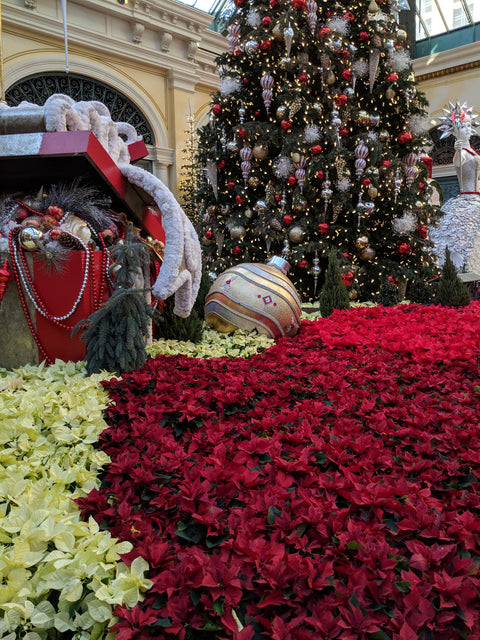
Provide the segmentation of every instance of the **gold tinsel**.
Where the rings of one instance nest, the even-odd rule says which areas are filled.
[[[340,203],[333,203],[332,208],[333,210],[332,223],[335,223],[342,209],[342,204]]]
[[[300,99],[296,97],[290,106],[289,113],[289,120],[292,120],[293,118],[296,114],[301,108],[302,107],[302,103]]]

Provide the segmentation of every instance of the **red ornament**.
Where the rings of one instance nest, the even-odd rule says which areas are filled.
[[[214,238],[214,232],[210,229],[208,229],[205,233],[205,235],[206,239],[210,240]]]
[[[413,139],[413,137],[411,133],[407,131],[403,131],[400,135],[399,133],[398,139],[399,143],[403,144],[407,144],[409,142]]]
[[[356,19],[355,18],[352,12],[348,11],[347,11],[343,14],[343,18],[348,21],[351,22],[352,22]]]
[[[345,69],[342,73],[342,78],[347,81],[350,81],[352,77],[352,71],[349,69]]]
[[[274,199],[276,202],[280,202],[281,198],[280,194],[276,194],[274,195]]]
[[[287,226],[291,225],[293,221],[293,217],[289,214],[285,214],[283,217],[283,223]]]
[[[262,18],[262,22],[263,26],[267,28],[269,25],[272,19],[270,16],[265,16]]]
[[[346,104],[347,102],[347,97],[345,94],[341,94],[337,96],[336,95],[335,101],[337,105],[338,106],[342,106]]]
[[[275,7],[279,6],[280,3],[279,0],[270,0],[270,4],[269,2],[271,8],[275,8]]]
[[[303,269],[304,268],[307,266],[307,261],[304,259],[303,259],[299,261],[298,266]]]
[[[246,135],[246,133],[245,128],[241,128],[240,130],[239,128],[238,134],[237,134],[239,138],[244,139],[245,139]]]
[[[350,260],[351,257],[349,253],[347,252],[343,252],[343,255],[346,260]]]
[[[271,47],[272,44],[270,40],[265,40],[261,42],[260,46],[263,51],[268,51],[272,48]]]
[[[291,2],[290,3],[292,8],[300,10],[304,10],[305,8],[306,0],[291,0]]]
[[[318,170],[316,173],[316,177],[320,179],[323,179],[324,175],[324,172],[322,170]]]
[[[288,120],[282,120],[281,123],[281,127],[283,130],[287,131],[292,128],[292,123]]]
[[[325,235],[328,233],[328,229],[329,227],[328,223],[318,223],[318,229],[321,235]]]
[[[108,228],[100,232],[99,234],[103,239],[108,246],[112,245],[114,241],[114,234],[112,229]]]
[[[361,42],[365,41],[369,39],[369,33],[364,31],[361,31],[359,34],[359,39]]]
[[[390,82],[394,82],[394,81],[398,80],[398,75],[395,73],[391,73],[386,77],[386,81]]]
[[[10,271],[9,264],[6,258],[0,270],[0,301],[2,300],[7,287],[7,283],[12,280],[14,276],[13,272]]]
[[[419,225],[418,227],[417,225],[416,231],[419,236],[424,239],[427,237],[427,229],[426,225]]]
[[[411,248],[409,244],[405,242],[403,243],[401,243],[398,247],[398,251],[400,254],[407,255],[411,253]]]
[[[247,0],[234,0],[234,3],[237,8],[241,8],[247,5]]]
[[[348,128],[346,127],[342,127],[339,131],[339,135],[342,137],[347,137],[349,133]]]
[[[212,112],[215,116],[219,116],[222,110],[222,108],[220,104],[217,103],[212,106]]]
[[[318,34],[320,38],[323,38],[331,34],[331,29],[328,27],[323,27],[319,30],[319,34]]]
[[[249,79],[246,77],[244,77],[243,80],[243,84],[245,85],[249,84]]]
[[[333,15],[333,14],[329,9],[326,13],[326,16],[329,20]]]
[[[256,110],[258,111],[255,111],[254,115],[256,118],[260,117],[261,113],[260,115],[260,111]]]
[[[350,52],[347,50],[349,49],[342,49],[340,52],[340,56],[342,60],[345,60],[349,58]]]
[[[59,228],[54,228],[49,231],[49,235],[52,240],[56,240],[58,237],[62,232]]]
[[[234,52],[235,55],[238,56],[242,55],[242,53],[243,53],[241,49],[235,49]]]
[[[398,285],[398,280],[393,277],[394,276],[389,275],[388,277],[389,283],[395,285],[395,286]]]
[[[425,191],[425,184],[423,182],[419,182],[419,189],[421,193],[424,193]]]
[[[30,213],[25,207],[21,206],[18,206],[15,212],[17,222],[21,222],[27,218],[30,214]]]
[[[293,186],[295,185],[297,181],[295,176],[291,175],[293,176],[289,176],[288,180],[288,184],[291,186]]]
[[[235,182],[233,181],[229,181],[227,185],[227,187],[230,191],[231,190],[235,187]]]
[[[223,159],[218,162],[217,167],[219,169],[223,169],[225,166],[225,159],[224,161]]]
[[[50,227],[54,227],[60,224],[58,220],[56,220],[53,216],[49,215],[44,215],[42,219],[42,224],[46,226],[47,228]]]
[[[300,83],[305,84],[307,80],[307,76],[306,76],[305,72],[302,72],[299,77],[299,81]]]
[[[243,250],[242,249],[239,245],[235,245],[237,246],[233,247],[232,252],[233,255],[237,256],[241,255]]]
[[[49,205],[45,210],[45,214],[51,216],[57,220],[60,220],[63,216],[65,212],[64,211],[62,207],[55,205]]]
[[[242,196],[238,195],[237,195],[235,199],[237,204],[242,205],[245,203],[245,199]]]
[[[341,274],[341,278],[344,285],[348,287],[352,285],[354,277],[354,275],[350,270],[349,272],[343,273]]]
[[[310,150],[312,154],[313,155],[317,155],[321,153],[322,151],[322,146],[320,145],[313,145]]]
[[[390,160],[384,160],[381,162],[381,166],[386,167],[384,168],[388,168],[390,166],[391,162]]]
[[[366,186],[370,185],[371,181],[369,178],[366,178],[362,180],[362,184],[365,186]]]

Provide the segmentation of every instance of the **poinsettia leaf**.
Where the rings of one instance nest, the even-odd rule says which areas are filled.
[[[379,630],[375,632],[370,634],[369,632],[366,637],[370,640],[392,640],[392,636],[381,630]]]

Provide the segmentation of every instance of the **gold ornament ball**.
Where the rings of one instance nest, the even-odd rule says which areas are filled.
[[[284,105],[282,105],[278,107],[276,111],[276,114],[279,119],[283,119],[286,116],[287,112],[287,107]]]
[[[294,163],[299,163],[301,159],[301,154],[297,152],[292,152],[291,154],[291,158]]]
[[[407,38],[407,32],[403,29],[398,29],[396,34],[398,39],[400,42],[404,42]]]
[[[378,195],[378,191],[376,187],[372,186],[369,186],[368,190],[368,194],[371,199],[375,199]]]
[[[282,40],[284,37],[283,33],[283,29],[280,24],[276,24],[272,30],[272,35],[273,35],[275,39]]]
[[[370,121],[368,112],[364,110],[360,110],[357,115],[357,121],[362,125],[368,125]]]
[[[38,247],[38,243],[42,240],[43,236],[43,232],[38,227],[34,226],[27,226],[22,229],[19,234],[19,243],[22,248],[28,251],[35,251]]]
[[[366,261],[370,261],[374,259],[376,255],[376,253],[374,249],[368,246],[367,246],[360,251],[359,256],[361,260]]]
[[[326,84],[328,85],[332,85],[335,83],[336,79],[335,75],[332,71],[330,69],[325,79]]]
[[[356,289],[352,288],[348,291],[348,293],[350,300],[356,300],[358,296],[358,293]]]
[[[363,249],[369,246],[369,238],[365,235],[361,235],[363,236],[358,236],[356,239],[355,244],[358,249]]]
[[[422,200],[417,200],[415,203],[415,208],[419,210],[420,210],[424,209],[425,205],[425,202],[421,201]]]
[[[303,239],[305,231],[299,226],[295,225],[289,229],[288,236],[289,234],[289,239],[294,243],[300,243]]]
[[[266,159],[268,156],[268,147],[265,146],[261,144],[256,144],[253,148],[253,155],[256,159],[261,160]]]
[[[250,219],[252,218],[253,214],[253,213],[252,209],[248,208],[246,210],[245,208],[244,214],[245,218]]]
[[[316,111],[318,115],[321,115],[323,111],[323,106],[321,103],[317,102],[315,102],[314,104],[313,102],[312,108]]]
[[[260,182],[260,180],[258,177],[252,176],[251,176],[248,181],[249,185],[255,188],[259,186]]]
[[[231,268],[219,275],[212,285],[205,299],[205,323],[220,333],[230,333],[237,329],[251,331],[255,330],[274,339],[284,336],[294,336],[300,328],[301,302],[293,285],[282,269],[272,265],[245,263]]]
[[[230,228],[230,235],[231,239],[236,240],[242,240],[244,237],[246,232],[245,228],[241,225],[235,225]]]
[[[378,133],[378,138],[380,142],[384,142],[388,141],[389,137],[389,133],[387,131],[383,130]]]
[[[396,94],[395,90],[393,88],[389,87],[386,91],[385,93],[386,97],[388,100],[392,100],[395,98]]]

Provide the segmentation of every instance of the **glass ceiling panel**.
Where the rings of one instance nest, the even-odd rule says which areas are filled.
[[[416,0],[416,34],[417,40],[430,37],[472,24],[476,22],[480,21],[480,2],[477,0]]]

